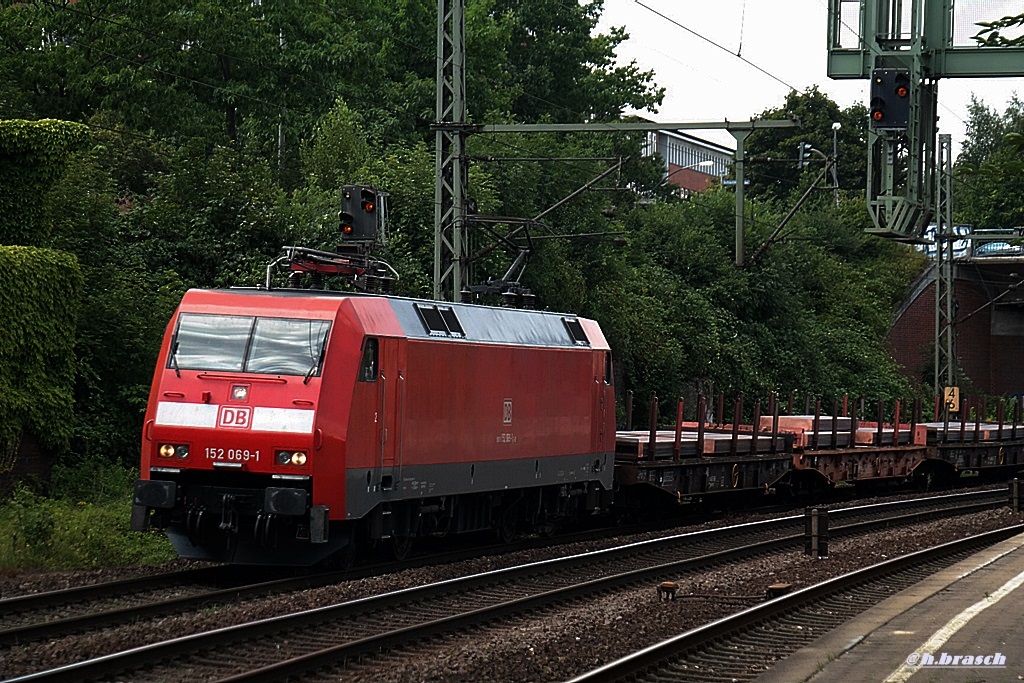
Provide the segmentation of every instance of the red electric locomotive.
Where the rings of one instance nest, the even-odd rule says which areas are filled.
[[[489,529],[508,539],[522,523],[538,528],[605,505],[612,486],[615,440],[614,409],[610,349],[598,325],[592,320],[562,314],[308,289],[189,290],[168,325],[153,380],[142,440],[141,478],[135,486],[132,528],[164,527],[182,557],[237,563],[306,564],[345,554],[359,543],[389,540],[400,557],[415,536]]]

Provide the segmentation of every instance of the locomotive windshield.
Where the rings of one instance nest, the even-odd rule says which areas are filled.
[[[222,371],[305,376],[318,375],[330,322],[321,320],[199,314],[184,313],[179,316],[178,325],[166,367],[182,370]]]

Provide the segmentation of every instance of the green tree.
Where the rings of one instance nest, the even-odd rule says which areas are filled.
[[[1019,199],[1024,189],[1024,102],[1014,96],[1010,101],[1002,115],[975,99],[970,105],[966,139],[954,169],[954,208],[956,221],[979,228],[1009,228],[1024,225],[1024,210]]]
[[[862,207],[847,202],[838,210],[827,200],[796,222],[793,237],[768,249],[754,266],[737,270],[732,264],[732,194],[715,190],[680,203],[659,203],[632,213],[629,220],[631,277],[604,291],[599,310],[607,311],[607,327],[629,385],[639,396],[655,390],[660,396],[691,395],[701,388],[760,397],[773,390],[809,391],[825,396],[844,394],[899,395],[909,390],[884,346],[889,314],[921,267],[920,258],[911,249],[863,234],[867,217]],[[770,209],[752,207],[765,221],[751,226],[751,237],[762,239],[778,215]]]
[[[620,117],[627,106],[638,110],[653,109],[661,102],[664,90],[653,86],[653,72],[640,70],[634,62],[618,66],[615,61],[615,49],[629,36],[620,28],[612,28],[608,34],[594,34],[603,8],[603,0],[579,3],[565,3],[558,0],[492,0],[491,14],[504,27],[507,40],[504,86],[511,94],[510,107],[502,107],[500,111],[508,111],[519,121],[532,122],[548,116],[557,121],[605,120]],[[485,111],[499,108],[485,105]]]
[[[802,124],[800,128],[770,129],[757,131],[748,138],[747,153],[752,159],[747,171],[750,182],[749,195],[777,199],[788,199],[798,190],[802,193],[801,180],[805,174],[815,176],[825,162],[821,156],[833,157],[833,123],[842,125],[835,133],[838,162],[839,187],[846,193],[862,193],[865,183],[866,171],[867,109],[859,104],[843,109],[815,86],[802,93],[791,91],[781,107],[764,110],[759,117],[776,119],[797,116]],[[812,153],[807,169],[798,168],[798,145],[808,143],[822,154]],[[825,183],[831,186],[831,173]]]
[[[1011,15],[989,22],[977,22],[977,26],[981,27],[977,34],[973,37],[978,43],[984,46],[1013,47],[1024,45],[1024,35],[1008,36],[1003,33],[1005,31],[1024,27],[1024,14]],[[1018,33],[1020,31],[1011,31]]]

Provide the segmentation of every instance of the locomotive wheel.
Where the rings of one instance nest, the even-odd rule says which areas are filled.
[[[400,535],[396,534],[391,537],[391,551],[395,560],[400,561],[404,561],[410,554],[413,544],[414,537],[410,535]]]
[[[352,568],[358,555],[359,546],[356,534],[353,532],[348,544],[331,556],[330,563],[333,568],[344,570]]]
[[[517,534],[517,521],[515,513],[515,508],[513,507],[500,514],[496,528],[496,532],[499,542],[504,543],[509,543],[514,540]]]

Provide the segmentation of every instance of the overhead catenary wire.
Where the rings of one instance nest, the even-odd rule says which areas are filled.
[[[763,74],[794,91],[799,91],[796,87],[752,61],[734,52],[728,48],[704,36],[674,19],[651,7],[640,0],[634,0],[634,2],[650,12],[670,23],[684,30],[694,36],[708,43],[735,58],[745,63]]]

